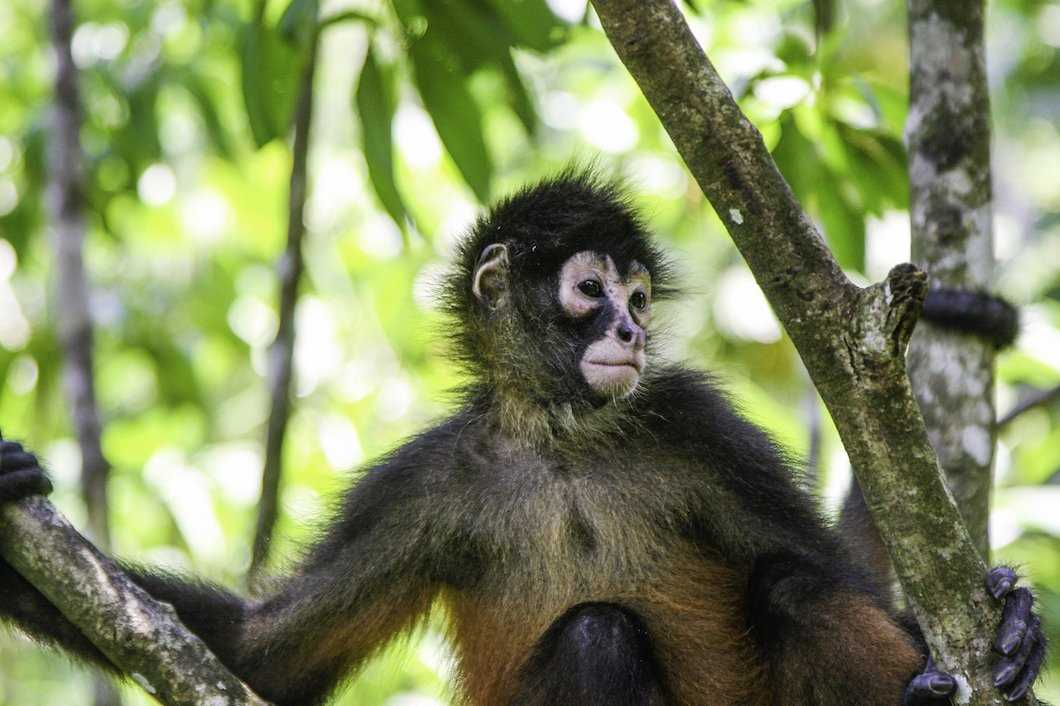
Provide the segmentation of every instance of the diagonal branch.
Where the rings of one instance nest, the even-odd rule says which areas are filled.
[[[983,636],[993,634],[1001,612],[983,588],[985,568],[945,486],[905,371],[904,352],[926,290],[925,274],[910,265],[896,267],[884,282],[862,290],[849,282],[780,174],[755,127],[745,117],[692,34],[673,0],[592,0],[608,38],[655,111],[699,185],[713,205],[795,345],[834,420],[858,476],[868,506],[891,555],[902,585],[938,663],[958,679],[972,704],[1001,704],[983,656]]]
[[[210,703],[219,706],[267,706],[265,702],[229,672],[200,639],[189,631],[178,619],[172,606],[156,601],[126,575],[113,561],[84,539],[46,499],[36,496],[0,507],[0,555],[47,597],[110,661],[161,702],[170,706],[199,706]]]
[[[1051,388],[1033,391],[1016,404],[997,421],[996,425],[998,429],[1004,428],[1025,413],[1040,406],[1048,406],[1060,398],[1060,384]]]

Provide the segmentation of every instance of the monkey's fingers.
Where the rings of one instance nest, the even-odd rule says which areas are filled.
[[[1046,641],[1043,634],[1039,630],[1036,634],[1033,648],[1024,668],[1011,688],[1003,692],[1006,700],[1017,701],[1025,695],[1037,678],[1046,653]]]
[[[17,500],[34,494],[47,495],[52,491],[51,482],[33,454],[25,451],[18,442],[0,440],[0,502]]]
[[[0,440],[0,473],[4,473],[26,468],[30,468],[38,465],[37,459],[32,453],[26,452],[20,443],[16,442]]]
[[[48,495],[52,490],[52,485],[47,476],[38,468],[31,469],[21,469],[0,476],[0,502],[4,502],[18,500],[31,495]]]
[[[1027,664],[1032,652],[1037,647],[1037,638],[1040,633],[1040,621],[1036,616],[1032,616],[1026,635],[1017,651],[1012,655],[998,661],[993,667],[994,683],[998,688],[1005,689],[1011,686]]]
[[[903,699],[903,706],[940,706],[948,703],[951,696],[955,693],[957,685],[955,679],[949,674],[931,669],[929,664],[929,670],[922,673],[913,678],[906,687]]]
[[[1018,580],[1018,575],[1012,568],[1005,566],[997,566],[989,571],[986,578],[986,585],[989,592],[995,599],[1000,600],[1010,593],[1015,586]]]
[[[995,650],[1006,656],[1011,656],[1019,649],[1027,634],[1028,628],[1033,618],[1032,610],[1033,604],[1033,596],[1028,588],[1017,588],[1007,596],[1000,627],[998,629],[994,645]]]

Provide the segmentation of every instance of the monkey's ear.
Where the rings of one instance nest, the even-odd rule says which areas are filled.
[[[509,259],[507,246],[503,244],[495,243],[485,248],[479,258],[472,279],[472,291],[475,297],[492,309],[497,309],[506,303],[509,291]]]

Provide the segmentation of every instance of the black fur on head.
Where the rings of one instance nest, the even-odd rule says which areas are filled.
[[[559,271],[565,261],[576,253],[586,250],[609,255],[623,276],[634,260],[649,269],[653,302],[673,294],[671,267],[652,241],[620,181],[603,178],[593,169],[569,168],[554,177],[525,188],[499,202],[470,228],[458,247],[453,268],[442,293],[443,308],[453,317],[452,337],[457,354],[472,375],[487,385],[522,392],[529,401],[544,403],[594,401],[576,365],[592,333],[593,321],[572,322],[563,312],[558,301]],[[504,307],[494,308],[473,293],[473,277],[484,251],[494,243],[506,246],[509,263],[509,289]]]

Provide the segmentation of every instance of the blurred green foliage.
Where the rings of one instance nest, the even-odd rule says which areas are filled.
[[[484,201],[579,158],[627,175],[659,236],[677,255],[690,295],[663,313],[667,354],[718,371],[746,411],[798,454],[807,452],[815,398],[798,360],[716,218],[673,153],[672,146],[580,0],[416,0],[372,1],[78,0],[74,48],[83,91],[89,235],[86,250],[97,327],[96,362],[106,452],[113,463],[111,517],[117,554],[238,585],[246,568],[259,478],[266,403],[264,354],[276,328],[274,261],[282,249],[290,158],[286,137],[296,82],[311,32],[322,32],[310,165],[306,278],[297,314],[296,405],[287,447],[277,557],[288,557],[312,535],[314,519],[361,465],[445,413],[458,378],[442,340],[446,323],[431,306],[431,293],[455,241]],[[816,37],[814,3],[804,0],[686,2],[695,32],[770,146],[785,174],[847,268],[865,281],[908,257],[907,195],[902,134],[906,105],[904,17],[896,3],[856,0],[833,4],[833,31]],[[37,0],[0,3],[0,424],[8,437],[25,439],[47,459],[57,480],[56,502],[76,521],[84,515],[77,491],[78,458],[60,386],[48,225],[44,209],[52,70],[45,5]],[[998,290],[1024,307],[1024,334],[999,363],[999,407],[1006,410],[1025,390],[1060,384],[1060,139],[1054,119],[1060,111],[1060,4],[1038,0],[995,0],[991,5],[988,55],[994,100]],[[997,557],[1023,565],[1038,589],[1048,628],[1060,639],[1060,408],[1026,413],[1001,434],[993,533]],[[447,702],[448,654],[439,621],[375,659],[340,702],[369,706]],[[90,683],[83,672],[12,633],[0,637],[0,704],[88,704]],[[826,417],[816,482],[826,508],[833,509],[849,474],[844,454]],[[1060,701],[1060,683],[1048,673],[1039,694]],[[127,688],[127,704],[149,703],[135,688]]]

